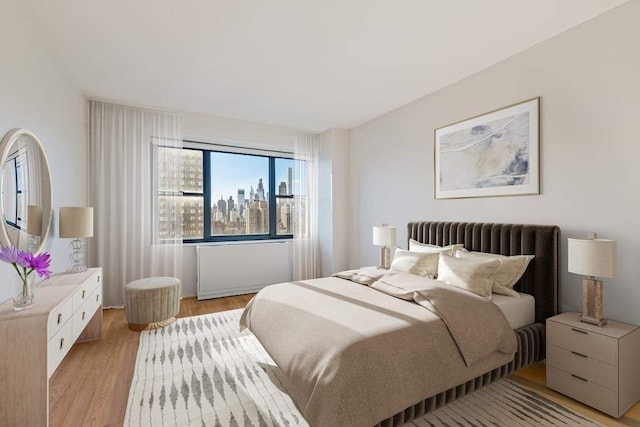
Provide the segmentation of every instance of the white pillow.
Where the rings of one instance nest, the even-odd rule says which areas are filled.
[[[532,255],[522,255],[508,256],[479,252],[470,252],[463,249],[456,252],[456,257],[464,259],[479,260],[486,260],[497,259],[502,263],[494,275],[493,293],[520,298],[519,294],[512,288],[522,276],[530,262],[536,256]]]
[[[424,277],[433,278],[437,275],[438,261],[439,253],[424,253],[412,252],[401,249],[396,249],[393,260],[389,270],[405,272]]]
[[[495,274],[500,265],[500,261],[496,259],[479,261],[475,260],[458,258],[444,254],[440,254],[438,266],[438,280],[453,286],[461,288],[486,298],[490,298]]]
[[[427,244],[419,242],[413,239],[410,239],[409,244],[409,251],[413,252],[430,253],[444,253],[453,256],[459,250],[463,249],[463,244],[455,244],[442,247],[440,246]]]

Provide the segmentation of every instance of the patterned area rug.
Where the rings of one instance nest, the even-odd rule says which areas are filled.
[[[238,326],[241,309],[181,319],[167,327],[142,333],[124,424],[132,426],[309,426],[284,389],[274,362],[250,332],[239,333]],[[601,425],[545,398],[509,380],[504,379],[443,407],[408,425],[421,426],[599,426]]]

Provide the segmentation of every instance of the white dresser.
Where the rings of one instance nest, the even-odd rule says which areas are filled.
[[[640,399],[640,327],[609,320],[607,325],[600,327],[579,321],[579,313],[569,312],[547,319],[546,324],[547,343],[546,368],[546,382],[547,386],[610,415],[619,418]]]
[[[17,312],[13,310],[11,300],[0,305],[0,378],[2,378],[2,389],[0,401],[0,426],[48,426],[48,381],[73,344],[102,338],[102,269],[94,268],[84,273],[70,274],[57,274],[41,284],[35,287],[35,304],[24,311]]]

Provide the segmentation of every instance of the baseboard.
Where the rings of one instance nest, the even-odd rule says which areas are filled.
[[[223,297],[255,293],[264,288],[267,285],[261,285],[263,286],[240,288],[231,288],[214,290],[204,291],[198,291],[197,296],[196,296],[198,300],[203,300]]]

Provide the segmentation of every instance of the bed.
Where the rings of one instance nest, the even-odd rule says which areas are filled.
[[[536,361],[544,358],[544,320],[558,313],[558,227],[549,226],[471,223],[415,222],[408,224],[408,237],[422,243],[444,246],[461,242],[467,250],[505,255],[531,254],[536,256],[513,289],[536,299],[532,323],[512,330],[499,306],[477,297],[473,298],[415,276],[384,272],[371,281],[376,289],[336,277],[273,285],[260,292],[251,302],[243,315],[243,324],[249,327],[284,373],[285,387],[312,425],[399,426]],[[519,327],[524,319],[510,318],[508,322]]]

